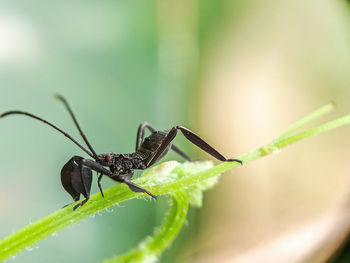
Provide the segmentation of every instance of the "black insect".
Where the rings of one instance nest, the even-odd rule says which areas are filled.
[[[137,132],[136,149],[134,153],[127,154],[105,153],[97,155],[82,131],[67,101],[62,96],[58,95],[55,97],[60,100],[65,105],[82,137],[90,151],[85,148],[68,134],[53,124],[45,120],[30,113],[21,111],[9,111],[0,115],[0,118],[14,114],[18,114],[25,115],[38,120],[54,128],[73,142],[91,157],[93,160],[84,158],[79,156],[73,156],[63,167],[61,171],[61,181],[64,188],[72,197],[74,201],[78,201],[81,193],[86,199],[74,206],[74,210],[80,206],[84,205],[89,199],[92,180],[92,169],[99,174],[97,183],[102,196],[104,196],[101,184],[102,175],[105,175],[118,182],[126,184],[133,192],[144,192],[154,198],[157,197],[145,189],[133,183],[131,180],[135,169],[146,169],[162,158],[171,149],[188,161],[192,161],[187,155],[172,143],[172,142],[179,130],[188,140],[220,161],[233,161],[242,164],[242,161],[237,159],[227,159],[221,154],[193,132],[186,128],[181,126],[175,126],[169,130],[157,131],[149,124],[145,122],[140,125]],[[151,132],[150,136],[144,138],[146,128]]]

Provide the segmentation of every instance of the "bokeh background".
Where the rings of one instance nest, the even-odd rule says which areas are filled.
[[[166,129],[176,125],[184,125],[195,131],[227,156],[236,157],[267,143],[294,121],[316,108],[332,100],[337,103],[337,111],[322,121],[350,112],[350,4],[344,0],[306,1],[278,0],[182,0],[52,1],[0,0],[0,112],[15,109],[25,110],[48,119],[77,138],[78,134],[68,114],[60,103],[53,99],[53,93],[60,93],[68,99],[82,127],[97,152],[130,152],[134,150],[137,126],[145,120],[157,128]],[[218,186],[206,193],[203,209],[192,209],[187,223],[172,247],[162,255],[159,262],[240,262],[325,262],[339,247],[349,230],[350,142],[350,127],[345,127],[286,148],[281,153],[254,161],[224,175]],[[60,168],[74,154],[85,156],[78,148],[52,129],[21,115],[0,120],[0,239],[72,201],[60,185]],[[159,225],[167,209],[166,197],[156,201],[133,200],[70,227],[24,251],[7,262],[98,262],[129,250]],[[175,142],[193,157],[210,158],[179,136]],[[182,160],[172,153],[166,159]],[[103,186],[113,185],[108,179],[103,179]],[[98,191],[94,182],[93,192]]]

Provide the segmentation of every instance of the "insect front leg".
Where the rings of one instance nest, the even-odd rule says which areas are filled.
[[[92,178],[92,173],[91,169],[85,166],[80,164],[76,164],[72,158],[64,165],[61,171],[61,181],[64,188],[72,197],[74,201],[79,201],[81,193],[85,198],[85,200],[78,204],[73,208],[74,210],[78,207],[84,204],[89,200]]]
[[[132,181],[126,180],[124,182],[129,188],[131,190],[134,192],[141,192],[146,193],[150,196],[155,199],[157,199],[157,196],[152,194],[152,193],[145,189],[135,184]]]
[[[101,182],[103,175],[102,173],[99,173],[99,176],[97,181],[99,189],[101,193],[102,197],[104,197],[104,194],[101,186]]]
[[[61,171],[61,180],[62,184],[65,189],[72,197],[74,201],[79,201],[81,193],[85,198],[82,202],[78,204],[73,208],[74,210],[83,205],[89,200],[92,180],[92,169],[98,172],[101,174],[98,181],[100,190],[103,196],[103,192],[100,183],[101,179],[103,174],[109,175],[113,174],[111,172],[98,163],[92,160],[86,159],[82,157],[78,156],[74,156],[64,165]]]
[[[115,175],[111,176],[111,180],[112,179],[119,182],[124,183],[128,186],[131,191],[136,192],[145,193],[152,197],[153,198],[157,199],[157,196],[153,194],[147,190],[137,185],[131,181],[133,174],[131,171],[130,173],[123,175]]]

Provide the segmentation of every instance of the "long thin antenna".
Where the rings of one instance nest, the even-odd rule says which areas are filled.
[[[87,138],[81,129],[68,103],[64,97],[58,94],[55,94],[55,98],[56,98],[62,102],[64,102],[63,103],[70,114],[83,139],[90,150],[95,157],[95,159],[99,159],[98,158],[96,153],[90,144]]]
[[[25,115],[38,120],[50,126],[55,129],[61,133],[66,137],[69,139],[90,156],[95,159],[97,159],[96,157],[85,148],[81,145],[74,139],[68,134],[53,124],[39,117],[27,112],[19,111],[9,111],[1,114],[0,113],[0,118],[2,118],[9,115],[16,114]]]

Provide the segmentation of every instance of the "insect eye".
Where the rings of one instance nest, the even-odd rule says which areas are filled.
[[[105,159],[106,162],[110,162],[112,158],[110,154],[106,154]]]

